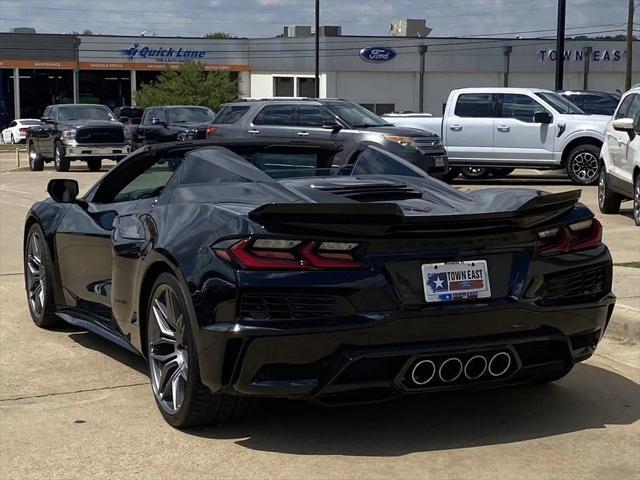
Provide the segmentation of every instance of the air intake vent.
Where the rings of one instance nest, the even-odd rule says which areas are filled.
[[[329,193],[362,202],[399,200],[413,198],[422,198],[422,193],[411,186],[402,183],[390,182],[377,182],[375,183],[357,183],[342,185],[335,184],[323,185],[313,185],[312,187],[323,191]]]
[[[254,293],[246,293],[242,295],[240,307],[240,316],[245,319],[256,320],[293,320],[300,319],[305,320],[343,317],[353,313],[353,307],[345,298],[331,295],[270,294]]]
[[[606,265],[599,265],[594,267],[545,276],[545,282],[542,287],[541,295],[544,302],[547,302],[561,299],[578,297],[607,291],[609,288],[611,276]]]

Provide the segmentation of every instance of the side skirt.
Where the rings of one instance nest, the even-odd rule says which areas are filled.
[[[97,334],[110,341],[140,356],[140,353],[131,344],[126,338],[99,324],[83,318],[65,313],[57,312],[56,315],[69,324],[85,329]]]

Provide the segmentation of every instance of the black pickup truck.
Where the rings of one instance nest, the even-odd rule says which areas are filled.
[[[210,125],[215,115],[209,108],[198,106],[154,106],[145,109],[140,124],[132,129],[132,143],[134,150],[146,144],[186,140],[205,139],[214,131]]]
[[[118,121],[108,107],[101,105],[73,104],[49,105],[44,111],[40,124],[29,128],[26,139],[31,171],[42,171],[46,162],[53,161],[57,171],[68,171],[72,160],[85,160],[90,171],[99,171],[104,158],[118,161],[129,153],[129,148],[125,143],[124,125]]]

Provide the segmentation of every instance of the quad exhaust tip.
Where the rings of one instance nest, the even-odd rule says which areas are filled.
[[[464,362],[456,357],[450,357],[444,360],[438,367],[434,361],[427,359],[417,362],[411,371],[411,379],[415,385],[423,386],[433,381],[437,373],[437,379],[443,383],[450,383],[456,381],[462,376],[467,380],[472,381],[477,380],[484,376],[488,373],[492,377],[496,378],[505,375],[511,367],[512,363],[512,358],[510,354],[504,351],[501,351],[489,356],[478,354],[470,357]]]

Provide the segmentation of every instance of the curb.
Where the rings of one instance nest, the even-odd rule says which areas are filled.
[[[606,330],[605,335],[609,337],[615,337],[624,341],[640,344],[640,311],[632,307],[628,307],[624,305],[617,304],[614,309],[613,315]]]

